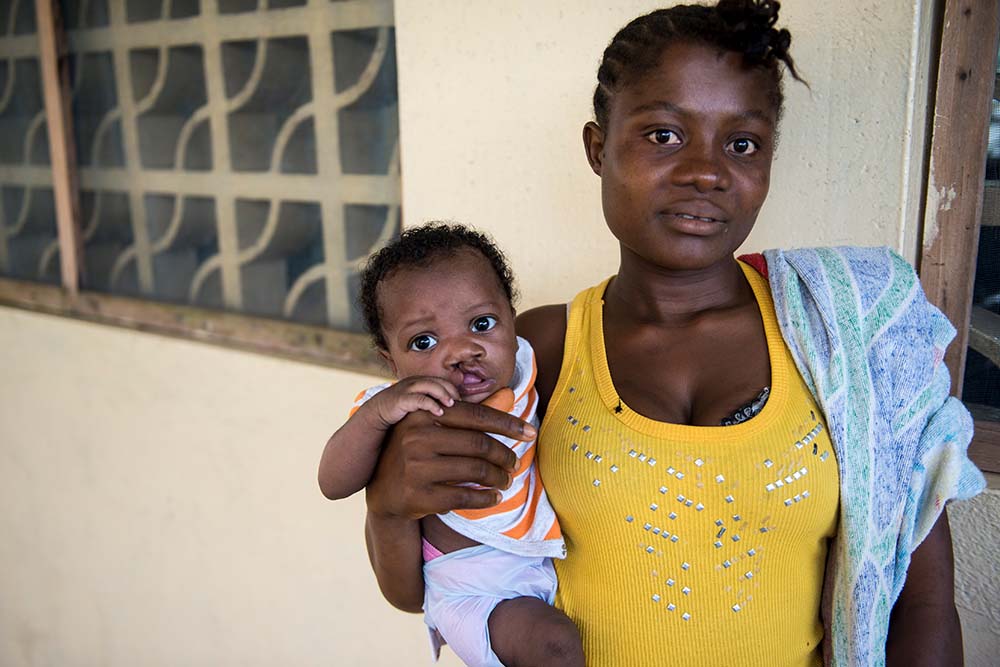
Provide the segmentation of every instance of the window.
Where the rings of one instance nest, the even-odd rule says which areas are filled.
[[[54,284],[60,281],[59,266],[54,261],[58,248],[51,181],[35,183],[27,174],[34,171],[48,172],[50,160],[35,23],[34,8],[29,2],[0,1],[0,128],[0,253],[0,274]]]
[[[983,470],[1000,472],[1000,121],[998,39],[999,28],[995,2],[981,0],[974,2],[946,2],[944,16],[930,164],[921,277],[929,296],[956,324],[958,335],[945,357],[952,374],[953,391],[962,398],[976,419],[976,433],[969,453]]]
[[[400,230],[400,196],[396,67],[391,0],[63,0],[64,32],[34,15],[33,2],[0,0],[0,277],[0,301],[223,342],[369,370],[377,367],[359,330],[362,326],[354,301],[359,263]],[[53,139],[52,152],[64,151],[69,165],[64,176],[50,157],[49,139],[61,113],[42,98],[46,84],[55,88],[66,109],[65,146]],[[67,56],[48,59],[66,75],[61,92],[56,68],[46,75],[45,34],[65,38]],[[75,247],[76,272],[59,250]],[[67,189],[67,214],[59,214],[60,186]]]

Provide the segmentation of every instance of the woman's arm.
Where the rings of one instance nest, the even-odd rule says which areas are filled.
[[[405,612],[418,613],[423,609],[424,585],[422,574],[421,534],[419,521],[378,515],[369,512],[366,517],[365,536],[369,558],[383,596],[395,607]]]
[[[509,487],[516,464],[514,452],[486,433],[496,433],[520,440],[537,436],[534,427],[506,413],[481,405],[458,402],[439,417],[422,411],[409,414],[390,431],[366,493],[368,509],[366,536],[370,560],[381,590],[388,601],[399,609],[415,612],[420,611],[423,601],[423,587],[419,519],[425,516],[458,509],[471,509],[488,507],[498,502],[500,493],[495,489]],[[464,482],[472,482],[488,488],[482,489],[455,485]]]
[[[963,650],[960,622],[954,602],[954,565],[950,530],[946,512],[942,513],[929,534],[913,553],[903,589],[892,611],[886,650],[888,667],[947,667],[963,664]]]

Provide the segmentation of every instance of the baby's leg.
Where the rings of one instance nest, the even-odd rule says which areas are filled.
[[[585,665],[581,639],[576,625],[561,611],[537,598],[519,597],[501,602],[490,615],[488,624],[491,648],[506,667],[581,667]]]

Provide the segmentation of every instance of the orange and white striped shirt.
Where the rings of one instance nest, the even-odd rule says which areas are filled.
[[[499,504],[489,508],[474,510],[456,510],[438,516],[444,523],[457,532],[481,543],[517,555],[565,558],[566,548],[558,521],[543,487],[535,458],[536,440],[518,441],[499,435],[490,435],[512,449],[518,458],[518,465],[511,487],[503,491]],[[519,336],[515,372],[511,384],[514,395],[514,405],[511,414],[538,427],[537,409],[538,397],[534,385],[536,373],[535,356],[530,344]],[[373,396],[394,383],[384,383],[361,393],[356,400],[351,414]]]

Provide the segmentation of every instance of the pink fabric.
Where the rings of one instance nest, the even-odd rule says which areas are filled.
[[[422,554],[424,562],[428,562],[444,555],[443,553],[428,541],[422,537]]]

